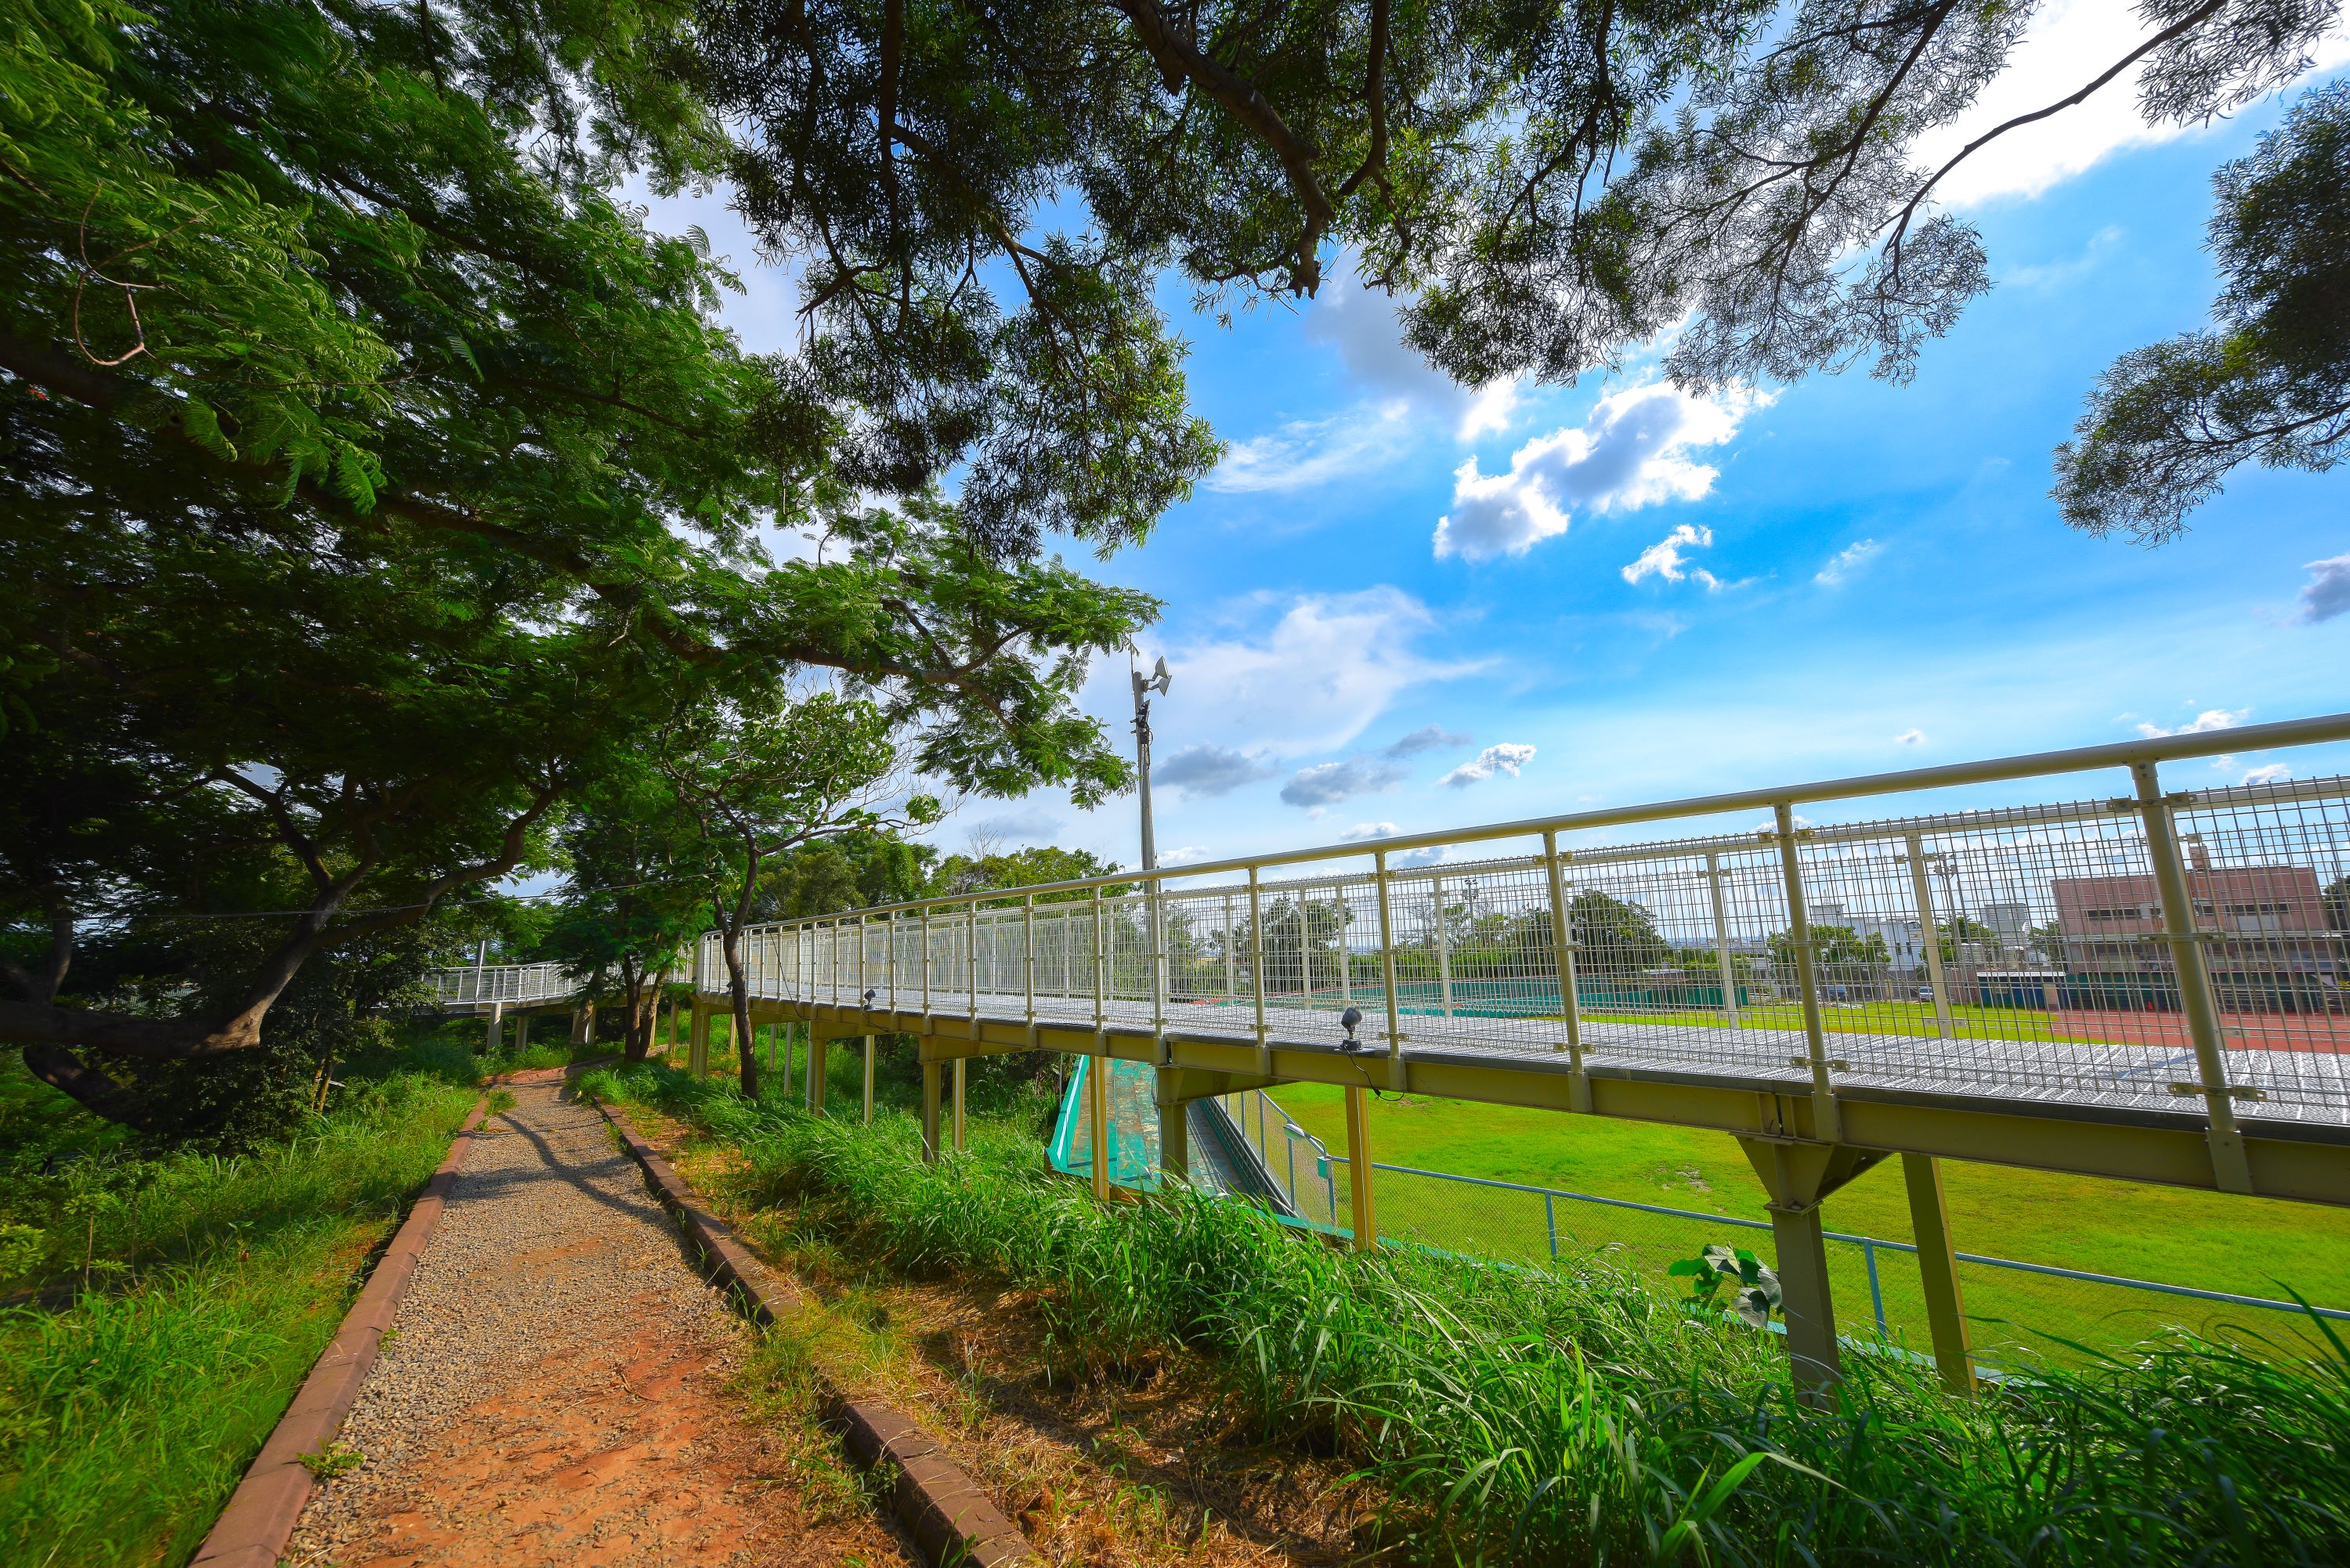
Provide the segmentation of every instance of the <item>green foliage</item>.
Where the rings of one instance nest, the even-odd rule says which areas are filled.
[[[1073,701],[1090,655],[1122,645],[1156,606],[1031,553],[989,556],[927,482],[866,492],[836,463],[847,437],[793,361],[747,356],[716,320],[728,276],[696,244],[653,235],[612,191],[631,171],[664,185],[718,169],[717,120],[676,71],[694,17],[668,0],[598,0],[554,11],[476,5],[411,8],[177,0],[151,11],[7,0],[0,13],[0,713],[12,727],[12,766],[0,781],[0,1028],[46,1078],[110,1117],[152,1120],[147,1081],[179,1063],[245,1061],[295,974],[514,871],[551,866],[558,803],[637,761],[645,737],[725,703],[768,704],[797,671],[834,671],[910,741],[923,766],[963,789],[1015,793],[1043,781],[1091,802],[1126,784],[1128,768]],[[136,998],[107,980],[159,944],[161,921],[244,920],[242,970],[144,964]],[[827,533],[823,558],[775,563],[758,541],[770,524]]]
[[[2242,462],[2324,472],[2343,461],[2350,428],[2350,80],[2337,79],[2307,94],[2252,153],[2219,170],[2209,239],[2222,277],[2214,329],[2189,333],[2124,355],[2100,378],[2070,441],[2057,448],[2055,496],[2071,524],[2094,535],[2121,534],[2141,544],[2159,544],[2184,531],[2186,514],[2219,493],[2225,475]]]
[[[144,1159],[102,1149],[48,1169],[42,1147],[11,1147],[0,1191],[0,1235],[36,1234],[37,1245],[15,1249],[0,1291],[54,1281],[67,1287],[66,1303],[0,1310],[0,1560],[130,1568],[190,1554],[338,1325],[369,1251],[434,1169],[475,1094],[404,1059],[386,1075],[356,1079],[299,1137],[234,1158],[184,1152]],[[61,1098],[12,1064],[0,1071],[0,1091]],[[72,1120],[69,1105],[20,1124],[51,1129]]]
[[[1814,958],[1818,964],[1844,969],[1882,969],[1891,961],[1888,945],[1881,933],[1872,932],[1865,935],[1847,924],[1814,924],[1808,927]],[[1780,932],[1767,938],[1771,960],[1783,975],[1794,972],[1795,947],[1791,933]]]
[[[1055,846],[1034,846],[1010,851],[982,849],[969,855],[951,855],[941,861],[925,891],[933,896],[951,896],[1108,876],[1121,867],[1087,851]],[[1090,891],[1039,895],[1039,903],[1090,900]],[[1132,890],[1132,884],[1108,884],[1101,890],[1104,898],[1114,898]]]
[[[1751,1327],[1763,1328],[1783,1302],[1776,1272],[1751,1251],[1715,1243],[1707,1245],[1696,1258],[1675,1261],[1668,1269],[1669,1275],[1690,1279],[1688,1305],[1695,1315],[1710,1318],[1728,1310]]]
[[[1929,1370],[1898,1359],[1857,1356],[1832,1407],[1814,1410],[1794,1398],[1773,1337],[1694,1319],[1605,1263],[1506,1268],[1392,1249],[1369,1257],[1303,1242],[1260,1211],[1180,1190],[1105,1209],[1046,1168],[1032,1139],[982,1127],[970,1157],[924,1167],[906,1121],[863,1130],[702,1093],[694,1112],[746,1155],[745,1200],[800,1209],[797,1224],[903,1272],[980,1276],[1037,1293],[1070,1355],[1104,1364],[1183,1345],[1208,1356],[1226,1377],[1234,1409],[1268,1436],[1338,1445],[1395,1494],[1397,1521],[1431,1560],[1492,1563],[1630,1561],[2151,1563],[2334,1560],[2350,1548],[2350,1477],[2338,1463],[2340,1434],[2350,1428],[2350,1357],[2273,1366],[2187,1336],[2156,1340],[2079,1375],[2051,1369],[1966,1402],[1943,1394]],[[633,1076],[610,1086],[659,1094],[655,1079]]]

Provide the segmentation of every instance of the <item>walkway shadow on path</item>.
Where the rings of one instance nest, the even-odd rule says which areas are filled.
[[[490,1199],[541,1182],[559,1181],[610,1210],[639,1220],[666,1220],[665,1211],[648,1192],[641,1207],[598,1188],[590,1178],[636,1168],[625,1151],[598,1146],[592,1163],[559,1154],[541,1133],[515,1120],[510,1110],[491,1119],[505,1131],[532,1144],[543,1164],[538,1169],[466,1171],[464,1186],[452,1195],[452,1201],[471,1202]],[[599,1117],[594,1127],[598,1133],[608,1133],[608,1127]],[[675,1226],[661,1222],[658,1228],[673,1232]]]

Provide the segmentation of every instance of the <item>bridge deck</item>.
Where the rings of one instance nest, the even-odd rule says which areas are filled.
[[[2123,1015],[2123,1023],[2143,1023],[2136,1039],[2126,1027],[2106,1027],[2113,1038],[2011,1038],[1978,1033],[1948,1039],[1931,1034],[1827,1029],[1834,1085],[1979,1101],[1987,1108],[2064,1107],[2177,1116],[2199,1114],[2195,1055],[2181,1029],[2163,1014]],[[1716,1084],[1732,1082],[1798,1096],[1811,1092],[1807,1039],[1802,1029],[1725,1025],[1715,1021],[1581,1022],[1586,1071]],[[2230,1081],[2248,1091],[2239,1110],[2245,1124],[2280,1123],[2303,1132],[2350,1127],[2350,1052],[2307,1049],[2307,1033],[2295,1032],[2296,1050],[2246,1046],[2223,1052]],[[1401,1016],[1405,1060],[1565,1068],[1565,1024],[1557,1020],[1415,1012]],[[1254,1004],[1187,1001],[1168,1007],[1167,1030],[1172,1039],[1256,1044]],[[1270,1005],[1264,1010],[1268,1046],[1336,1054],[1345,1039],[1337,1010]],[[1093,1027],[1092,999],[1037,998],[1037,1023],[1060,1029]],[[1152,1033],[1149,1004],[1120,998],[1103,1003],[1103,1028],[1122,1036]],[[975,1011],[982,1024],[1025,1027],[1026,998],[982,992]],[[857,1011],[858,992],[818,986],[807,999],[782,994],[790,988],[775,984],[761,1001]],[[1386,1017],[1374,998],[1366,1005],[1356,1036],[1376,1056],[1387,1054]],[[927,1000],[933,1019],[967,1021],[975,1012],[968,993],[933,990]],[[921,997],[874,997],[875,1015],[920,1011]]]

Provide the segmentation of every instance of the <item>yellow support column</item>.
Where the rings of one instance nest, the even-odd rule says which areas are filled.
[[[869,1126],[873,1118],[875,1104],[876,1062],[876,1037],[868,1033],[863,1039],[863,1123]]]
[[[967,1060],[959,1056],[953,1063],[952,1085],[952,1147],[958,1154],[965,1148],[966,1123]]]
[[[940,1157],[941,1067],[937,1062],[927,1061],[922,1064],[922,1141],[925,1162],[936,1164]]]
[[[827,1058],[829,1037],[817,1035],[811,1026],[806,1072],[806,1087],[807,1107],[811,1115],[821,1116],[825,1113]]]
[[[688,1072],[694,1077],[706,1076],[708,1070],[710,1024],[711,1015],[710,1011],[696,1002],[691,1005],[689,1030]]]
[[[1157,1096],[1160,1135],[1160,1169],[1165,1175],[1183,1180],[1189,1180],[1190,1164],[1188,1104],[1170,1097],[1180,1074],[1177,1069],[1161,1068],[1157,1071]]]
[[[1373,1192],[1373,1173],[1367,1123],[1367,1090],[1361,1086],[1348,1086],[1345,1091],[1351,1221],[1354,1233],[1352,1243],[1357,1250],[1368,1250],[1377,1244]]]
[[[1931,1155],[1904,1154],[1903,1164],[1935,1358],[1941,1378],[1956,1393],[1972,1393],[1976,1384],[1939,1162]]]
[[[1097,1200],[1107,1202],[1110,1194],[1107,1074],[1110,1058],[1105,1055],[1087,1058],[1087,1106],[1092,1185]]]

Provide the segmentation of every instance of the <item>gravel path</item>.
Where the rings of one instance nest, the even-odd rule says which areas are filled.
[[[559,1080],[517,1083],[514,1108],[490,1119],[476,1140],[342,1437],[366,1457],[359,1469],[317,1489],[286,1561],[342,1568],[420,1568],[423,1565],[841,1563],[908,1562],[897,1538],[868,1515],[812,1522],[725,1385],[745,1345],[745,1331],[687,1262],[674,1231],[596,1110],[566,1098]]]

